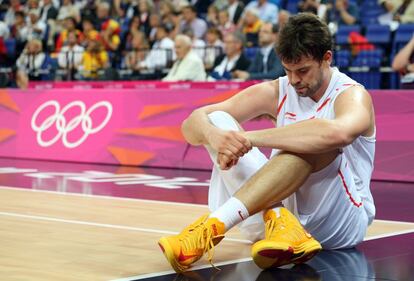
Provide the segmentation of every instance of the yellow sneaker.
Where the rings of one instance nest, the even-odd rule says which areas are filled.
[[[294,215],[289,212],[286,208],[280,208],[280,215],[278,218],[274,210],[267,210],[264,214],[265,228],[265,239],[255,243],[252,248],[252,256],[254,261],[259,267],[264,269],[272,267],[279,267],[286,264],[295,263],[295,264],[302,263],[310,259],[322,249],[320,243],[311,236],[303,227]]]
[[[200,259],[204,253],[208,252],[208,259],[211,264],[215,245],[219,243],[224,237],[225,225],[216,218],[209,218],[209,213],[201,217],[196,221],[183,230],[180,234],[161,238],[158,243],[168,261],[176,272],[181,273],[190,267],[190,265]]]

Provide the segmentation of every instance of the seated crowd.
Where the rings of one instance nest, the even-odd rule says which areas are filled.
[[[273,79],[285,74],[273,47],[277,43],[279,30],[293,12],[313,12],[328,22],[333,33],[337,30],[338,25],[350,25],[360,23],[359,1],[341,0],[332,1],[316,0],[290,1],[278,0],[239,1],[235,0],[99,0],[3,0],[0,5],[0,73],[2,86],[16,86],[26,89],[30,80],[112,80],[116,79],[139,80],[162,79],[166,81],[190,80],[195,81]],[[383,11],[379,18],[388,20],[389,24],[414,22],[414,1],[373,0]]]

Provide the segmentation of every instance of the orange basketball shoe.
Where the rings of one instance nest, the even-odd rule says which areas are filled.
[[[280,208],[280,215],[278,218],[275,211],[271,209],[266,211],[264,214],[265,228],[265,239],[255,243],[252,248],[252,256],[254,261],[259,267],[264,269],[272,267],[279,267],[286,264],[295,263],[295,264],[302,263],[310,259],[322,249],[320,243],[311,236],[303,227],[295,216],[285,208]]]
[[[225,225],[216,218],[209,218],[209,213],[201,217],[182,231],[180,234],[160,238],[158,243],[168,261],[176,272],[181,273],[190,267],[190,265],[198,260],[208,251],[208,260],[212,265],[212,261],[214,250],[214,246],[220,242],[224,237]]]

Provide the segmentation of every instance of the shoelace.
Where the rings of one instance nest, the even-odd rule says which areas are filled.
[[[215,246],[213,242],[213,231],[209,228],[203,223],[201,223],[192,228],[189,229],[185,237],[181,241],[185,250],[194,249],[194,248],[198,249],[202,249],[203,253],[207,253],[207,258],[210,264],[215,268],[219,270],[212,262],[214,254]],[[194,232],[198,232],[195,235]]]
[[[265,226],[265,239],[272,239],[273,236],[277,233],[284,229],[285,229],[285,222],[283,218],[284,217],[280,217],[275,220],[276,219],[270,219],[266,221]],[[276,220],[278,220],[277,224],[276,221]]]

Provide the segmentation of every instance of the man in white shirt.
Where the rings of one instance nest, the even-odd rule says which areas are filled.
[[[174,41],[168,37],[168,33],[170,29],[166,25],[162,25],[157,27],[156,40],[153,45],[150,52],[143,62],[141,62],[139,66],[141,69],[156,70],[162,69],[167,67],[175,58],[174,49]]]
[[[77,36],[76,31],[69,31],[67,41],[68,45],[62,47],[62,48],[58,55],[58,64],[60,68],[67,70],[67,78],[74,78],[73,75],[77,72],[78,68],[82,63],[82,59],[84,48],[77,44]]]
[[[29,20],[26,26],[23,28],[22,33],[27,35],[27,40],[38,39],[42,41],[44,37],[46,32],[46,24],[43,22],[39,20],[39,10],[34,9],[30,9],[28,13],[29,17]]]
[[[182,20],[180,29],[183,31],[189,28],[193,31],[195,37],[199,38],[203,38],[207,30],[207,23],[202,19],[197,17],[197,12],[193,6],[187,6],[183,8],[182,13],[183,20]]]
[[[182,34],[178,34],[175,39],[175,49],[177,60],[169,72],[167,76],[162,79],[164,81],[203,81],[206,79],[206,75],[203,62],[199,56],[192,51],[192,43],[191,38]]]

